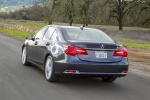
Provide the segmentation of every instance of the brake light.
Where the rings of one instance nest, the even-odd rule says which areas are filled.
[[[74,56],[77,54],[84,55],[88,55],[88,54],[84,48],[74,46],[68,45],[64,45],[63,48],[64,46],[64,50],[66,54]]]
[[[128,52],[126,48],[122,48],[120,49],[119,49],[115,51],[113,56],[120,56],[127,57],[128,56]]]

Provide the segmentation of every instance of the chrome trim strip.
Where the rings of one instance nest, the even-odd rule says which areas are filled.
[[[85,50],[95,50],[108,51],[113,51],[118,49],[119,48],[113,49],[106,49],[94,48],[85,48]]]
[[[89,72],[76,72],[72,73],[63,71],[65,72],[62,73],[67,74],[87,74],[91,75],[89,74],[93,75],[91,74],[96,75],[127,75],[127,73],[122,73],[124,72],[120,73],[101,73]]]
[[[100,73],[88,72],[79,72],[82,74],[95,74],[104,75],[102,74],[106,75],[104,74],[109,75],[114,74],[118,75],[122,74],[120,75],[126,75],[128,73],[124,74],[126,73]]]

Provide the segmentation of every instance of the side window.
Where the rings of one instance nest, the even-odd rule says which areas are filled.
[[[55,29],[56,28],[50,27],[49,27],[46,32],[43,38],[45,40],[49,40],[53,33],[54,33]]]
[[[57,31],[55,30],[51,38],[52,41],[59,41],[59,39]]]
[[[35,40],[42,39],[48,27],[46,27],[42,28],[40,31],[39,30],[35,36]]]

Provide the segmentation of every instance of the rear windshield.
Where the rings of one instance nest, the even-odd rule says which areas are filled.
[[[85,41],[89,41],[104,42],[114,42],[114,40],[113,40],[107,35],[103,32],[99,30],[95,29],[85,29],[81,30],[80,28],[63,28],[62,31],[64,37],[68,40],[76,40]]]

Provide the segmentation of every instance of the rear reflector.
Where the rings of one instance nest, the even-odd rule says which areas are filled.
[[[65,70],[64,73],[68,73],[73,74],[74,73],[78,74],[80,72],[77,70]]]
[[[74,56],[77,54],[84,55],[88,55],[88,54],[84,48],[73,46],[69,45],[65,45],[63,46],[64,48],[65,53],[69,55]]]
[[[124,74],[128,74],[128,72],[126,71],[121,72]]]
[[[119,49],[115,51],[113,56],[120,56],[127,57],[128,56],[128,52],[126,48],[122,48],[120,49]]]

